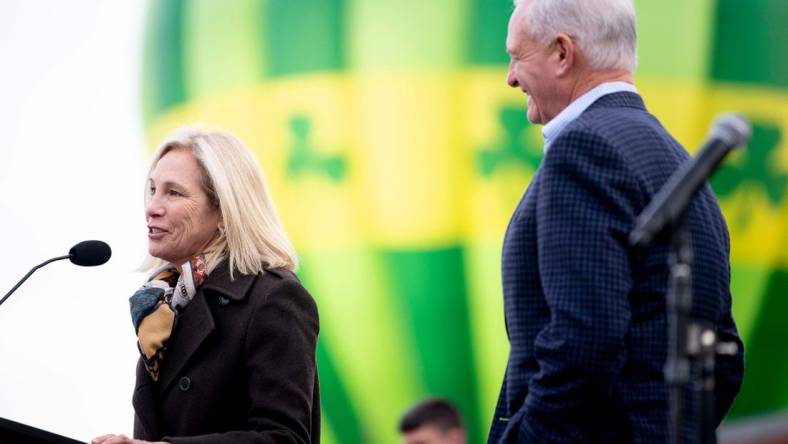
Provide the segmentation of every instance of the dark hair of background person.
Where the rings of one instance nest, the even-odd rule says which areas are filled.
[[[464,429],[464,423],[461,414],[448,400],[439,398],[429,398],[417,404],[404,413],[400,420],[399,429],[400,433],[404,434],[418,429],[424,426],[432,426],[437,428],[442,432],[454,429]]]

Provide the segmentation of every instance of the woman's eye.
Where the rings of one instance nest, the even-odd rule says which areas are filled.
[[[150,187],[149,188],[149,193],[151,196],[155,194],[156,190],[156,188],[152,186]]]
[[[170,189],[169,191],[168,189],[168,194],[172,196],[182,196],[182,194],[176,190]]]

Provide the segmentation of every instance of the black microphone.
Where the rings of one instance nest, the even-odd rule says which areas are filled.
[[[0,305],[38,269],[52,262],[60,260],[69,259],[72,263],[82,266],[95,266],[104,264],[111,258],[111,249],[108,244],[102,241],[94,240],[89,240],[78,243],[71,248],[68,255],[56,257],[48,260],[34,267],[0,300]]]
[[[696,157],[685,163],[671,176],[643,211],[637,217],[635,227],[630,233],[629,242],[631,246],[647,245],[667,226],[673,226],[684,213],[694,195],[711,175],[723,159],[732,149],[747,144],[751,136],[751,128],[749,122],[740,114],[722,114],[715,120],[708,138],[699,151]]]
[[[93,240],[88,240],[79,243],[72,247],[69,252],[69,258],[72,263],[82,266],[95,266],[104,264],[110,259],[112,251],[109,245],[103,241]]]

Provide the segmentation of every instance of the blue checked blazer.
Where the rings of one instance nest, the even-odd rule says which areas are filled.
[[[636,217],[681,163],[690,156],[647,110],[638,94],[621,92],[601,97],[563,130],[551,145],[511,219],[503,242],[502,273],[506,325],[511,351],[490,433],[488,443],[667,443],[669,431],[669,391],[662,378],[667,352],[666,296],[668,280],[668,242],[664,238],[647,248],[631,248],[627,240]],[[716,419],[720,422],[739,390],[743,375],[743,347],[731,314],[728,230],[712,190],[707,184],[689,207],[688,218],[694,252],[693,315],[717,326],[720,340],[738,343],[738,355],[717,358]]]

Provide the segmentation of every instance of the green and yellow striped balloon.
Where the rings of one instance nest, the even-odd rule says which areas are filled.
[[[448,397],[459,405],[467,419],[471,442],[482,442],[492,415],[507,356],[500,278],[500,246],[507,219],[541,160],[541,130],[526,123],[524,96],[506,87],[505,32],[512,6],[510,0],[156,0],[150,7],[145,51],[143,101],[146,125],[151,147],[177,125],[199,123],[231,130],[253,149],[264,170],[287,229],[302,259],[301,278],[319,302],[322,327],[318,355],[323,399],[324,443],[397,443],[397,420],[405,408],[429,394]],[[731,225],[735,313],[747,345],[747,381],[732,414],[740,417],[788,407],[788,362],[781,341],[788,337],[788,324],[780,321],[788,309],[788,264],[785,197],[788,151],[782,131],[788,126],[788,27],[788,4],[782,0],[638,0],[640,61],[636,84],[654,113],[688,148],[699,144],[717,111],[741,110],[756,122],[751,147],[723,168],[713,183]]]

